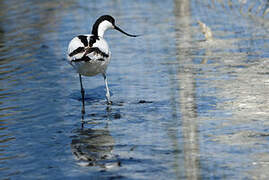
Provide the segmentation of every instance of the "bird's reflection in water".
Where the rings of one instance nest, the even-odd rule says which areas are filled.
[[[115,142],[109,131],[108,124],[110,117],[110,111],[106,110],[106,115],[107,119],[105,119],[106,123],[105,127],[101,129],[86,128],[86,123],[84,120],[84,115],[82,112],[82,127],[76,131],[76,135],[73,138],[71,144],[71,149],[73,154],[77,160],[79,165],[84,166],[97,166],[103,169],[108,169],[120,166],[120,162],[117,160],[117,156],[113,154],[113,150]]]

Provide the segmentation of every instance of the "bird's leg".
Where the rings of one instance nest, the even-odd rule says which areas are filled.
[[[81,128],[83,131],[85,122],[84,119],[85,113],[82,113],[81,116]]]
[[[82,84],[82,78],[80,74],[79,75],[81,89],[82,103],[83,107],[82,105],[82,110],[81,111],[84,116],[85,113],[85,101],[84,96],[85,92]]]
[[[107,104],[110,104],[108,105],[112,104],[112,101],[110,99],[110,94],[108,85],[107,78],[105,73],[103,73],[104,80],[106,88],[106,94]]]

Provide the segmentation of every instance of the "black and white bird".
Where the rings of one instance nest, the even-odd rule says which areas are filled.
[[[104,34],[106,30],[111,29],[115,29],[128,36],[135,37],[139,35],[132,35],[125,32],[117,26],[115,24],[115,20],[112,16],[108,15],[103,15],[97,19],[92,28],[92,34],[87,34],[79,35],[71,40],[68,47],[68,59],[70,64],[72,65],[79,75],[81,90],[83,105],[83,110],[85,113],[84,106],[84,94],[85,92],[83,88],[81,76],[94,76],[98,74],[102,74],[103,75],[106,88],[106,95],[107,103],[111,105],[110,94],[106,74],[106,70],[111,58],[111,53],[108,45],[104,38]]]

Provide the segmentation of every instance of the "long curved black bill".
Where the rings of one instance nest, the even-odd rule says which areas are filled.
[[[133,37],[138,37],[140,35],[132,35],[125,32],[123,30],[116,26],[114,26],[115,29],[128,36]]]

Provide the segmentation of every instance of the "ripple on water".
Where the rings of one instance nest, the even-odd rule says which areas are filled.
[[[77,179],[82,178],[119,179],[220,179],[227,178],[238,179],[262,177],[260,169],[268,169],[265,160],[268,149],[267,135],[268,115],[268,11],[264,2],[256,5],[251,1],[178,1],[169,0],[164,2],[150,1],[79,1],[67,0],[63,2],[55,1],[2,0],[0,5],[0,173],[4,178],[31,179]],[[77,75],[65,60],[67,44],[72,37],[80,33],[90,33],[90,26],[98,16],[105,13],[117,17],[116,21],[124,30],[144,35],[135,39],[128,38],[117,32],[108,32],[106,37],[113,55],[108,71],[108,77],[114,103],[109,109],[105,104],[105,91],[102,77],[84,78],[86,93],[86,116],[81,115],[81,97]],[[205,41],[202,33],[197,24],[197,19],[212,28],[213,37],[212,41]]]

